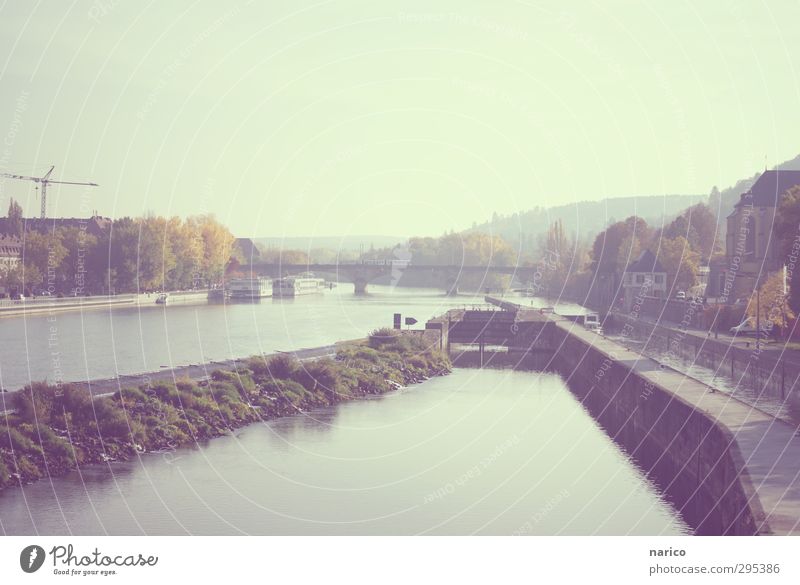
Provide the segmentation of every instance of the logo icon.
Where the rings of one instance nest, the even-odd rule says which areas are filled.
[[[20,565],[23,571],[27,573],[34,573],[42,566],[45,560],[45,551],[41,546],[35,545],[29,545],[23,549],[20,555]]]

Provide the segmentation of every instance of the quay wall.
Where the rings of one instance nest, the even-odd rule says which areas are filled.
[[[769,533],[769,528],[734,436],[726,426],[693,404],[684,400],[658,377],[661,371],[657,363],[567,322],[553,323],[559,332],[557,366],[565,375],[570,387],[610,436],[627,450],[637,462],[659,485],[697,534],[716,535],[749,535]]]

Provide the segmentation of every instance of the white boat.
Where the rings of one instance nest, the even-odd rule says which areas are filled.
[[[602,328],[600,322],[598,313],[589,312],[584,317],[584,327],[589,330],[602,334]]]
[[[263,298],[272,296],[273,292],[273,284],[272,279],[257,277],[255,278],[246,278],[232,279],[228,284],[228,289],[231,299],[249,300]]]
[[[299,276],[285,277],[280,279],[274,280],[272,284],[272,293],[274,297],[292,297],[309,294],[322,293],[325,288],[325,280],[322,278],[317,278],[312,275],[301,275]]]

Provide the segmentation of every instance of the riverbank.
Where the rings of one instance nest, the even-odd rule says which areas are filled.
[[[310,409],[385,393],[450,371],[450,361],[426,336],[401,334],[392,330],[382,330],[359,343],[349,343],[337,346],[335,355],[302,362],[292,355],[260,356],[236,362],[232,369],[214,369],[207,379],[182,378],[176,381],[161,380],[124,388],[112,395],[93,398],[88,389],[69,385],[58,387],[39,382],[13,395],[15,413],[8,415],[0,429],[0,489],[63,474],[80,466],[134,458],[144,453],[169,450],[198,444],[258,421],[304,412]]]
[[[143,293],[139,294],[125,294],[110,296],[68,297],[61,298],[45,296],[22,300],[0,299],[0,317],[7,317],[67,312],[120,307],[152,307],[165,306],[155,303],[159,295],[155,293]],[[210,291],[205,289],[198,291],[177,291],[169,293],[168,304],[180,304],[203,303],[208,302]]]

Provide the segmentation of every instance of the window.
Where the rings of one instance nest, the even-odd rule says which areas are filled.
[[[644,282],[644,275],[642,274],[637,274],[636,277],[636,283],[639,284],[643,284]]]
[[[664,280],[664,275],[662,274],[655,274],[655,283],[658,284],[663,284]]]

